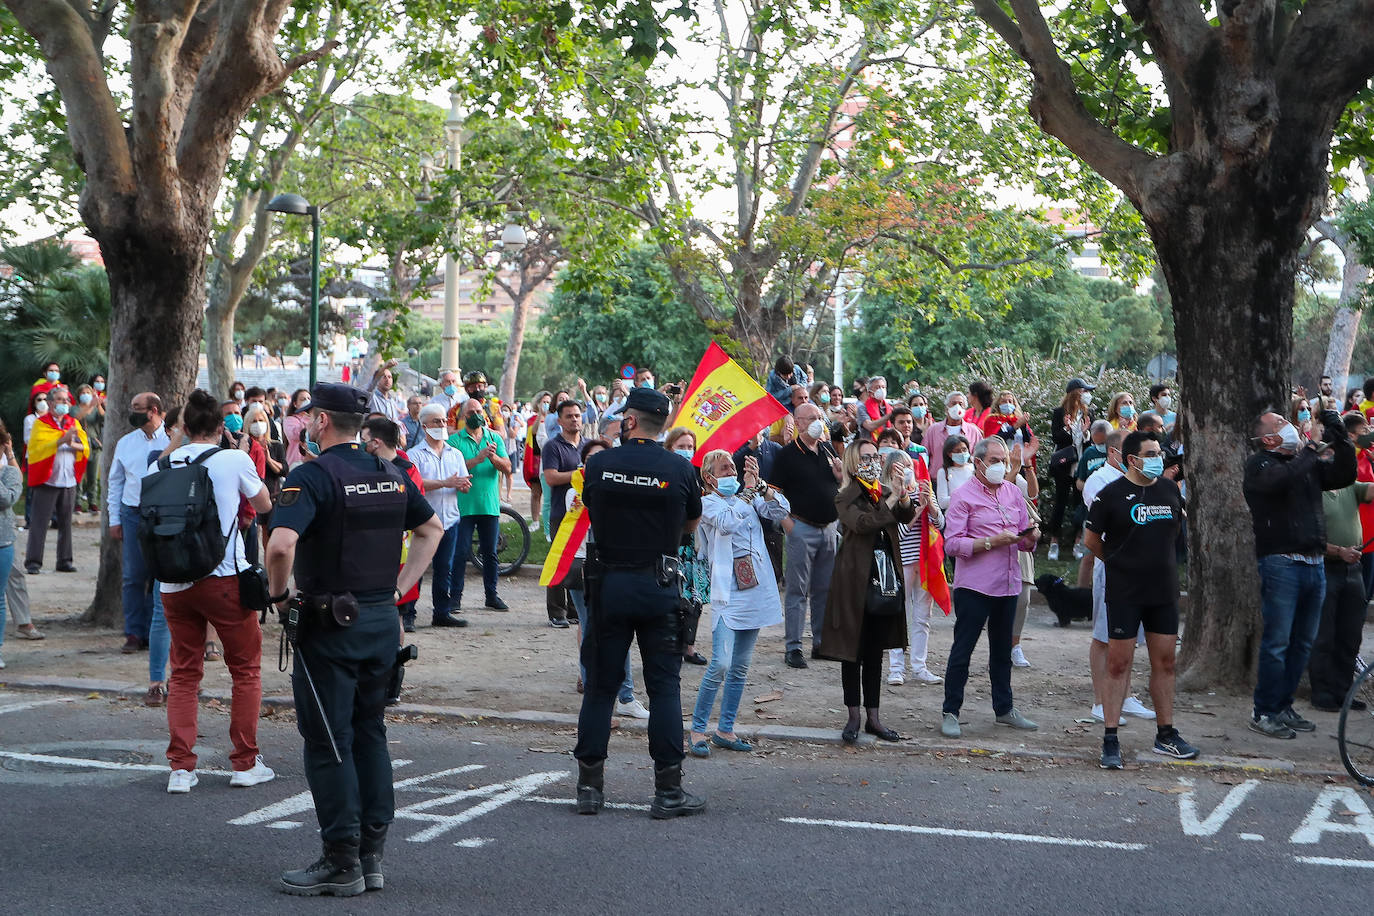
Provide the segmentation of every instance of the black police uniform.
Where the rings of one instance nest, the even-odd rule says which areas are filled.
[[[603,450],[587,460],[582,499],[588,511],[597,554],[604,570],[594,614],[594,638],[583,643],[582,660],[588,674],[574,755],[580,763],[597,764],[606,759],[612,711],[631,640],[638,638],[650,704],[649,749],[656,766],[678,766],[684,758],[680,674],[682,660],[678,620],[679,581],[660,584],[653,565],[663,556],[676,557],[684,523],[700,517],[703,503],[693,464],[653,441],[632,439],[616,449]],[[662,416],[667,416],[667,398],[644,390],[662,401]]]
[[[424,524],[434,513],[418,487],[397,467],[368,454],[355,442],[330,447],[315,460],[300,465],[287,476],[272,522],[300,534],[293,570],[297,591],[306,600],[351,594],[358,604],[356,622],[340,627],[330,615],[303,611],[292,678],[299,732],[305,740],[304,763],[323,839],[327,845],[358,837],[361,828],[383,828],[394,819],[392,773],[383,720],[386,688],[396,660],[397,620],[394,599],[404,530]],[[312,676],[343,763],[337,763],[315,699],[301,669],[304,664]],[[349,387],[318,385],[311,405],[333,409],[317,390]]]

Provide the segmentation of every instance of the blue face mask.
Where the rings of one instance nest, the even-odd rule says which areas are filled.
[[[1164,467],[1164,460],[1162,456],[1151,456],[1142,458],[1141,469],[1141,473],[1152,480],[1157,478],[1162,474]]]
[[[653,384],[652,380],[646,378],[639,383],[639,387],[644,388],[651,389],[653,388]]]
[[[921,419],[925,417],[927,413],[927,407],[919,405],[911,407],[912,414],[915,419]]]
[[[819,396],[820,403],[823,404],[827,404],[827,405],[831,403],[831,397],[828,393],[822,392]]]
[[[237,433],[241,431],[243,427],[242,415],[238,414],[230,414],[225,416],[223,421],[225,429],[232,433]]]
[[[951,459],[955,465],[962,467],[967,464],[970,459],[969,452],[953,453]]]
[[[60,372],[52,370],[45,372],[46,379],[50,382],[57,382],[60,377]]]
[[[452,384],[444,386],[443,390],[446,395],[451,397],[456,395],[457,389],[458,388]]]
[[[690,461],[694,455],[694,449],[688,448],[674,448],[675,453]]]
[[[1127,404],[1123,404],[1120,409],[1120,415],[1126,419],[1131,419],[1135,413],[1135,409],[1133,405]]]
[[[1011,403],[1003,403],[999,405],[999,412],[1004,415],[1011,415],[1015,410],[1015,405]]]
[[[1300,410],[1297,414],[1297,419],[1301,422],[1308,422],[1311,418],[1311,410]]]
[[[739,491],[740,487],[740,483],[738,479],[734,477],[729,477],[717,481],[716,487],[720,495],[727,497],[735,496]]]

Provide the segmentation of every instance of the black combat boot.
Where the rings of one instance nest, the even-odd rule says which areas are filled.
[[[389,825],[381,825],[364,825],[361,829],[361,839],[359,851],[360,861],[366,890],[381,890],[385,884],[381,868],[384,845]]]
[[[685,792],[682,788],[682,770],[680,764],[655,766],[655,794],[650,809],[651,816],[656,819],[664,819],[695,814],[705,810],[705,800]]]
[[[344,840],[332,842],[324,841],[321,857],[307,868],[285,872],[281,878],[281,890],[289,894],[300,896],[356,896],[365,892],[365,883],[359,857],[360,837],[355,835]]]
[[[579,773],[576,794],[576,810],[578,814],[595,815],[601,810],[604,800],[604,761],[589,763],[578,761]]]

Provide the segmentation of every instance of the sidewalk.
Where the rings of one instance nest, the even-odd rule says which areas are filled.
[[[489,718],[564,726],[575,723],[581,699],[576,692],[576,630],[549,629],[536,573],[528,568],[500,585],[511,612],[499,613],[474,607],[480,600],[480,582],[469,572],[468,629],[428,629],[428,597],[421,596],[420,630],[408,639],[420,647],[420,659],[408,667],[402,712]],[[1061,630],[1037,594],[1023,635],[1023,649],[1034,667],[1012,670],[1017,707],[1041,725],[1037,732],[1017,732],[995,725],[988,696],[986,643],[975,653],[962,716],[964,738],[952,742],[939,735],[943,686],[883,686],[884,722],[912,739],[899,747],[944,753],[1001,753],[1095,763],[1100,748],[1101,724],[1090,721],[1091,685],[1086,664],[1090,632],[1085,621]],[[74,622],[90,599],[99,529],[83,526],[75,532],[77,575],[58,575],[49,568],[29,581],[35,622],[48,638],[39,642],[19,640],[8,625],[0,684],[124,692],[140,697],[147,686],[147,655],[120,655],[121,632],[80,626]],[[1335,738],[1338,715],[1313,711],[1299,700],[1298,710],[1318,723],[1318,731],[1287,742],[1266,738],[1247,729],[1250,696],[1208,692],[1179,695],[1175,725],[1204,753],[1200,763],[1304,773],[1343,773]],[[784,666],[782,626],[761,633],[739,715],[739,732],[768,739],[834,743],[844,722],[837,663],[815,661],[804,671]],[[264,632],[263,692],[275,705],[290,697],[289,676],[276,670],[279,627],[269,623]],[[1150,751],[1155,724],[1127,718],[1120,732],[1127,761],[1165,762]],[[952,638],[953,619],[934,620],[930,656],[932,669],[942,672]],[[228,698],[230,681],[223,663],[208,663],[204,685],[206,696]],[[704,667],[683,665],[683,710],[689,716]],[[1138,653],[1133,691],[1148,705],[1148,664],[1142,651]],[[708,656],[710,621],[703,619],[697,648]],[[636,695],[645,701],[637,654],[634,659]],[[641,728],[643,723],[623,719],[622,728]],[[1374,629],[1366,627],[1366,644],[1374,646]]]

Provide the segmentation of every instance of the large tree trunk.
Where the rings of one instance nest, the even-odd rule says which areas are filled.
[[[1330,334],[1323,373],[1331,377],[1336,386],[1352,387],[1348,381],[1351,360],[1362,315],[1359,302],[1363,288],[1370,278],[1370,270],[1358,260],[1353,245],[1342,246],[1345,259],[1342,276],[1342,287]],[[1339,399],[1343,399],[1344,390],[1334,392]]]
[[[515,298],[510,332],[504,357],[498,392],[502,403],[514,404],[517,378],[528,317],[529,301],[533,291],[522,282]]]
[[[218,398],[225,399],[236,376],[233,335],[237,308],[246,293],[249,279],[257,261],[250,264],[218,262],[215,272],[215,281],[212,285],[204,319],[204,325],[209,391]]]

